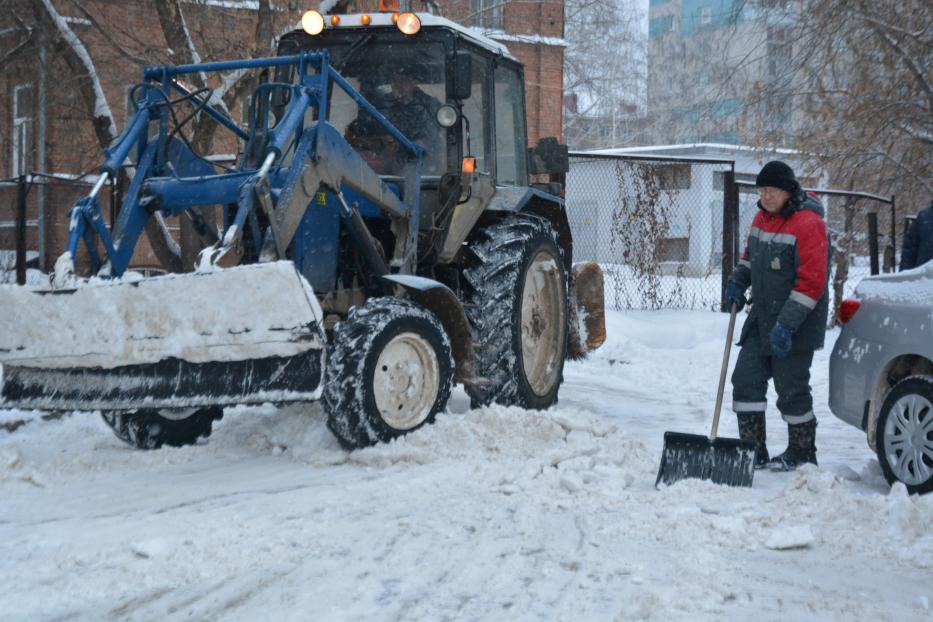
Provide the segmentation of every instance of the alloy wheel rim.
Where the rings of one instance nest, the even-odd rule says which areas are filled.
[[[885,458],[897,479],[908,485],[920,485],[930,480],[933,475],[933,404],[923,396],[915,394],[908,394],[896,401],[888,415],[885,425],[883,442]]]

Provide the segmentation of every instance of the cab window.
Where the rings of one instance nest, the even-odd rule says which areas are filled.
[[[500,66],[495,69],[495,99],[496,105],[495,120],[496,169],[497,185],[527,185],[526,154],[526,141],[525,114],[521,79],[517,71],[512,68]]]
[[[491,173],[491,164],[489,150],[489,141],[487,127],[489,104],[489,89],[487,79],[489,71],[486,59],[474,53],[471,60],[472,71],[472,88],[470,97],[463,101],[462,113],[467,123],[464,129],[469,128],[469,145],[465,145],[465,155],[476,157],[476,170],[487,173]]]

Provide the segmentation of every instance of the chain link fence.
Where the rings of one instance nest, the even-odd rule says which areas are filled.
[[[578,153],[572,153],[566,181],[566,205],[574,240],[574,260],[598,262],[604,269],[607,309],[721,309],[724,283],[741,253],[757,208],[757,189],[752,181],[736,181],[734,161],[726,160]],[[898,218],[894,199],[856,191],[813,189],[825,206],[829,238],[833,250],[830,278],[831,325],[835,320],[840,301],[851,296],[857,283],[867,275],[897,270],[898,246],[906,220]]]
[[[723,253],[723,177],[734,170],[733,162],[728,160],[602,155],[572,153],[566,181],[566,206],[574,241],[574,261],[597,261],[605,272],[606,306],[612,309],[719,309],[721,300]]]

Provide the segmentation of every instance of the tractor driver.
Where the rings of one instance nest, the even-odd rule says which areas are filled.
[[[424,149],[424,174],[440,174],[443,162],[442,154],[443,132],[436,119],[436,113],[441,104],[438,100],[423,91],[415,74],[419,71],[417,66],[410,65],[392,69],[383,85],[370,96],[375,106],[406,138]],[[399,143],[365,111],[360,110],[356,119],[346,128],[345,137],[361,154],[374,170],[381,174],[398,175],[401,170],[401,151]]]
[[[441,129],[436,120],[436,113],[441,104],[438,100],[424,92],[420,87],[417,79],[414,74],[417,70],[410,67],[401,67],[392,73],[390,79],[391,92],[387,96],[382,106],[377,106],[408,139],[424,148],[424,172],[429,174],[437,172],[441,161],[440,152],[443,143]]]
[[[400,163],[398,159],[399,144],[374,120],[367,114],[361,111],[360,115],[348,125],[345,131],[345,137],[348,142],[377,174],[386,175],[396,175],[400,173]]]

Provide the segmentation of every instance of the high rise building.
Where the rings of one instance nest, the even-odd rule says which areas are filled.
[[[654,143],[746,143],[766,141],[781,146],[793,146],[795,108],[790,96],[765,98],[760,93],[774,91],[775,80],[786,80],[792,42],[795,0],[649,0],[648,59],[648,139]]]

